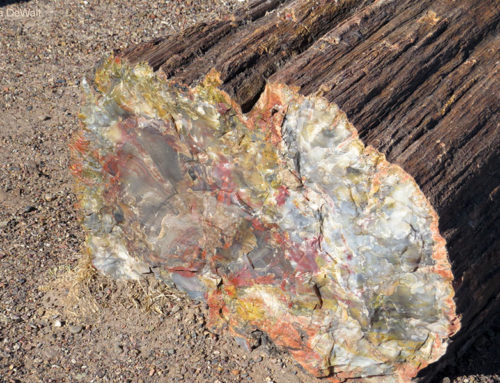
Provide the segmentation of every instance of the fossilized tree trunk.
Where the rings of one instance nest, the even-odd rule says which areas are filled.
[[[462,328],[439,365],[426,368],[421,376],[428,377],[467,347],[469,341],[482,331],[500,310],[500,237],[498,221],[500,217],[500,142],[498,109],[500,84],[499,67],[500,38],[499,34],[500,8],[495,0],[465,1],[390,1],[283,1],[253,1],[230,18],[198,25],[180,34],[137,46],[120,54],[132,63],[146,61],[156,70],[187,85],[196,84],[213,67],[221,74],[222,87],[247,111],[254,105],[267,81],[296,86],[303,95],[318,94],[339,105],[359,131],[364,142],[385,153],[388,159],[399,164],[414,177],[439,214],[441,233],[445,236],[455,279],[457,310],[462,316]]]

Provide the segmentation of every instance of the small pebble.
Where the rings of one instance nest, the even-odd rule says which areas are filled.
[[[99,370],[97,371],[97,375],[99,378],[103,378],[106,374],[104,370]]]
[[[176,305],[172,307],[171,312],[172,313],[174,314],[180,311],[181,309],[179,305]]]
[[[34,206],[29,205],[27,206],[26,206],[24,211],[25,213],[29,213],[37,210],[38,209]]]
[[[73,325],[69,326],[69,332],[73,334],[77,334],[81,332],[83,328],[81,325]]]

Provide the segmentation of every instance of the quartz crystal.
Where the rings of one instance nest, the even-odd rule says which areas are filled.
[[[98,68],[91,83],[84,83],[86,102],[81,111],[82,129],[72,145],[74,174],[84,225],[88,233],[87,248],[97,269],[115,278],[140,278],[144,273],[153,272],[162,280],[210,306],[210,325],[228,329],[245,346],[257,330],[266,334],[278,347],[289,352],[309,373],[335,381],[351,379],[380,382],[409,381],[419,370],[445,353],[448,338],[458,330],[459,322],[455,314],[451,272],[444,241],[438,230],[438,217],[412,177],[373,148],[365,146],[342,110],[320,97],[305,97],[285,85],[268,84],[253,110],[246,115],[219,86],[217,73],[211,72],[199,86],[188,88],[163,77],[145,64],[132,66],[111,57]]]

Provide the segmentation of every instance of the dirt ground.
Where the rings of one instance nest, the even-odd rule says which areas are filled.
[[[263,340],[262,345],[251,352],[243,351],[228,335],[212,333],[205,325],[206,307],[191,302],[181,294],[167,289],[152,278],[139,282],[116,282],[94,272],[82,248],[84,234],[78,222],[69,167],[68,143],[80,124],[77,117],[81,100],[80,81],[90,74],[96,62],[114,49],[177,31],[196,22],[225,15],[246,0],[175,0],[126,2],[119,0],[35,0],[27,2],[0,1],[0,382],[242,382],[311,383],[320,381],[309,376],[288,357]],[[439,382],[499,382],[500,328],[494,328],[473,343],[468,354],[457,357],[456,363],[439,377]]]

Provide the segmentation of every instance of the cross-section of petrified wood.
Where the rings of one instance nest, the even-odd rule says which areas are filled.
[[[452,274],[443,239],[439,233],[437,215],[411,176],[371,147],[365,147],[342,111],[319,96],[302,97],[291,87],[270,83],[247,116],[227,94],[219,90],[218,73],[212,73],[195,89],[186,89],[157,75],[145,64],[132,67],[112,58],[97,70],[93,86],[98,93],[87,92],[88,103],[81,112],[85,127],[74,145],[75,173],[81,205],[89,235],[87,243],[97,269],[116,277],[137,278],[151,267],[161,279],[208,303],[212,325],[227,325],[230,331],[245,342],[257,330],[265,332],[274,343],[288,352],[311,373],[334,381],[363,378],[383,382],[409,381],[419,370],[445,353],[448,338],[460,328],[453,299]]]
[[[319,94],[338,104],[359,131],[361,139],[386,154],[388,159],[399,164],[413,176],[440,216],[440,229],[446,240],[454,274],[458,312],[462,315],[462,329],[455,337],[443,362],[454,358],[455,353],[464,351],[469,343],[500,310],[500,235],[498,227],[500,216],[499,94],[500,8],[494,0],[460,1],[298,1],[252,2],[233,17],[190,29],[183,33],[140,46],[123,53],[123,57],[133,63],[144,61],[151,63],[155,69],[180,82],[189,85],[198,83],[214,66],[221,75],[222,87],[246,111],[251,108],[264,88],[266,80],[298,87],[301,94]],[[427,370],[425,377],[430,377],[435,370]]]

